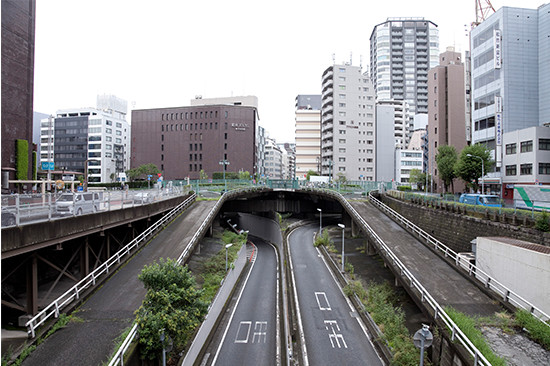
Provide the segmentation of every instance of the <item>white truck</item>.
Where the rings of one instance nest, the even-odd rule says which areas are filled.
[[[550,210],[550,186],[546,185],[514,185],[514,207],[521,208],[533,210]]]

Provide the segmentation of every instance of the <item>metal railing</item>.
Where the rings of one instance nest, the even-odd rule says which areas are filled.
[[[64,307],[73,301],[79,299],[82,292],[90,287],[95,285],[98,278],[104,275],[108,275],[111,267],[120,264],[122,258],[131,254],[133,249],[138,247],[149,239],[159,228],[164,226],[195,201],[197,195],[193,195],[180,204],[121,249],[101,265],[59,297],[32,318],[26,323],[27,333],[33,338],[35,337],[37,328],[41,326],[45,321],[53,316],[57,318]]]
[[[550,319],[550,316],[529,302],[518,294],[509,289],[488,274],[469,262],[465,268],[470,276],[481,282],[486,288],[495,292],[500,295],[505,302],[528,311],[542,322],[547,325],[546,321]],[[456,265],[464,268],[465,264],[460,264],[461,258],[456,252],[442,243],[438,240],[427,233],[419,227],[371,195],[369,197],[372,203],[397,220],[420,238],[425,240],[426,244],[432,247],[437,251],[441,252],[446,257],[454,261]]]
[[[264,189],[261,187],[249,187],[247,188],[233,190],[222,195],[211,210],[199,228],[186,246],[184,250],[178,258],[176,263],[181,264],[185,262],[194,246],[202,236],[209,225],[211,220],[217,213],[226,200],[235,196],[251,191]],[[107,366],[124,365],[124,357],[127,350],[132,341],[135,339],[138,333],[137,327],[137,323],[134,323],[134,325],[121,346],[113,356]]]
[[[433,312],[434,319],[441,319],[451,332],[451,341],[458,340],[464,346],[467,351],[474,359],[474,365],[484,365],[489,366],[491,364],[453,321],[445,311],[413,275],[377,234],[356,211],[349,202],[336,192],[329,193],[338,198],[348,211],[366,231],[378,245],[381,255],[385,256],[391,263],[405,280],[404,283],[409,283],[410,287],[418,292],[422,302],[426,303],[428,308]]]
[[[189,186],[175,186],[167,188],[143,190],[90,190],[84,194],[89,200],[76,202],[77,197],[83,192],[63,192],[39,194],[18,194],[2,195],[2,215],[1,224],[2,228],[46,221],[51,221],[84,214],[116,210],[147,204],[177,196],[188,194],[190,190]],[[57,203],[62,195],[63,203]]]

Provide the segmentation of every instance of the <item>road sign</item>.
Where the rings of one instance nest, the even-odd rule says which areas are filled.
[[[42,162],[41,164],[42,170],[54,170],[54,162]]]

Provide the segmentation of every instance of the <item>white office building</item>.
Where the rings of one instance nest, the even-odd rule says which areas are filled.
[[[123,173],[130,168],[130,124],[126,121],[127,105],[126,101],[111,95],[98,96],[97,108],[83,108],[59,110],[54,118],[46,118],[41,120],[41,143],[40,158],[42,162],[53,161],[57,170],[79,171],[84,174],[86,166],[88,167],[88,182],[96,182],[107,183],[116,181],[119,173]]]
[[[299,95],[296,97],[295,110],[295,157],[296,177],[302,180],[306,178],[308,171],[313,171],[321,174],[321,157],[320,153],[321,149],[321,95]]]
[[[335,65],[329,67],[323,72],[322,79],[321,141],[321,165],[322,175],[335,179],[340,175],[348,180],[360,180],[375,181],[375,103],[374,90],[369,75],[362,72],[361,68],[350,64]]]

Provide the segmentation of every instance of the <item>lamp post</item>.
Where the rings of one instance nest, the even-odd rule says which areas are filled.
[[[430,347],[433,342],[433,335],[430,331],[428,325],[422,323],[422,329],[419,330],[414,334],[413,339],[414,345],[421,350],[420,359],[420,366],[423,366],[424,353],[424,349]]]
[[[219,162],[220,165],[223,165],[223,173],[224,187],[225,191],[227,191],[226,178],[226,165],[230,165],[230,162],[224,159]]]
[[[469,157],[473,157],[478,158],[481,160],[482,168],[482,177],[480,178],[484,179],[482,178],[484,177],[484,162],[482,157],[475,155],[469,154],[465,154]],[[483,180],[482,179],[482,190],[482,194],[484,194],[484,180]]]
[[[228,249],[232,246],[234,245],[232,244],[228,244],[225,246],[226,252],[226,263],[225,270],[227,273],[228,267]]]
[[[345,225],[343,224],[338,224],[338,225],[342,230],[342,266],[341,270],[343,274],[344,271],[344,237]]]
[[[317,208],[318,213],[319,211],[320,217],[320,226],[319,235],[321,235],[322,231],[322,210],[321,208]]]

